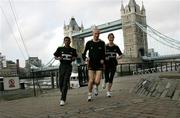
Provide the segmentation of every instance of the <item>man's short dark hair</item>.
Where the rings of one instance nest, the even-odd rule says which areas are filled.
[[[70,38],[71,37],[67,36],[63,38],[65,39],[63,40],[68,39],[70,40]]]
[[[114,37],[114,34],[113,33],[109,33],[108,35],[108,39],[111,35],[112,36]]]

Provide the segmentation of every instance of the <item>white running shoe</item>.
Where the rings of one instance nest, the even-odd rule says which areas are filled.
[[[87,101],[89,102],[92,101],[92,93],[88,93],[88,97]]]
[[[111,92],[108,91],[106,95],[107,97],[111,97]]]
[[[60,102],[60,106],[64,106],[65,104],[65,103],[62,99]]]
[[[87,100],[88,102],[92,101],[92,96],[90,95],[88,95],[88,99]]]

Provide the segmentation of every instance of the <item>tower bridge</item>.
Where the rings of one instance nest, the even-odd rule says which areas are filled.
[[[123,3],[120,10],[121,12],[121,14],[120,19],[110,22],[99,25],[96,26],[100,29],[101,34],[102,33],[104,33],[116,30],[122,29],[123,33],[124,45],[124,52],[125,58],[122,60],[125,62],[142,62],[142,61],[141,57],[147,55],[148,47],[147,41],[147,37],[146,33],[141,30],[136,24],[137,21],[143,25],[146,25],[146,11],[143,4],[142,4],[141,8],[138,4],[136,4],[135,0],[130,0],[128,4],[124,7]],[[92,36],[92,32],[91,28],[84,29],[83,25],[79,26],[76,21],[75,18],[71,18],[70,22],[68,25],[64,25],[64,34],[65,36],[69,36],[72,40],[71,42],[72,47],[73,47],[78,50],[77,51],[80,58],[84,48],[84,38],[87,37]]]
[[[100,33],[104,33],[117,30],[122,29],[122,22],[120,18],[119,20],[117,20],[110,22],[99,25],[97,25],[98,29],[102,32]],[[87,37],[92,36],[92,28],[88,28],[86,29],[82,29],[78,32],[75,32],[71,34],[72,38],[76,37],[80,38],[84,38]],[[74,18],[70,20],[76,20]]]
[[[143,4],[142,4],[141,8],[138,4],[136,4],[135,0],[129,0],[129,3],[124,7],[123,3],[120,10],[121,14],[120,19],[110,22],[105,23],[100,25],[96,25],[100,30],[101,33],[104,33],[116,30],[122,29],[123,33],[124,45],[124,51],[123,53],[124,57],[120,60],[124,63],[137,63],[137,64],[145,62],[143,61],[162,60],[174,58],[180,58],[180,55],[155,57],[147,57],[148,50],[147,33],[148,32],[143,32],[147,30],[146,13],[146,11]],[[72,39],[71,44],[77,51],[79,56],[80,57],[84,49],[84,41],[86,37],[92,36],[92,32],[91,27],[89,28],[84,29],[83,25],[79,26],[76,21],[75,18],[72,17],[68,25],[64,24],[64,36],[68,36]],[[52,67],[48,67],[46,68],[42,68],[38,70],[36,70],[36,72],[57,71],[59,67],[50,68]],[[138,23],[143,26],[143,30],[136,24]],[[128,67],[130,72],[131,68],[131,67]],[[135,66],[137,65],[133,66],[133,67],[137,67]],[[179,64],[174,64],[177,65]],[[121,65],[120,68],[122,67]]]

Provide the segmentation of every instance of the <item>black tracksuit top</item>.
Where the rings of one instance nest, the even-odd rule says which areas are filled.
[[[100,40],[97,42],[93,42],[95,41],[91,40],[87,42],[85,47],[84,54],[83,52],[82,56],[85,61],[87,51],[89,51],[89,55],[88,53],[89,59],[89,69],[96,70],[102,69],[103,67],[103,66],[100,62],[101,60],[105,60],[105,45],[104,41]]]
[[[58,47],[54,54],[55,57],[62,57],[62,59],[60,61],[61,64],[71,64],[72,63],[72,59],[73,57],[77,57],[77,54],[76,49],[75,49],[71,47]]]
[[[109,46],[107,43],[106,48],[106,56],[105,65],[108,66],[116,66],[117,65],[117,61],[116,57],[117,53],[120,57],[122,54],[122,53],[120,49],[117,45]]]

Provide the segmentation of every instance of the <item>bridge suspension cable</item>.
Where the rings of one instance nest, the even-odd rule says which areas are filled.
[[[55,58],[53,57],[48,63],[43,66],[43,67],[47,67],[51,65],[55,62]]]
[[[0,6],[2,13],[3,14],[8,25],[10,30],[12,33],[13,38],[15,39],[16,43],[17,44],[20,51],[24,59],[26,59],[21,47],[19,43],[18,42],[17,38],[16,38],[14,33],[9,22],[7,17],[2,7]]]
[[[148,25],[144,26],[141,24],[137,22],[136,21],[136,25],[144,32],[157,41],[169,47],[173,48],[177,50],[180,50],[180,45],[179,47],[180,42],[174,39],[170,38],[166,36],[154,29],[149,26]]]
[[[17,28],[20,35],[20,37],[22,41],[23,45],[28,56],[29,57],[30,57],[27,47],[24,41],[24,39],[22,35],[22,33],[20,29],[19,25],[17,21],[17,16],[15,12],[15,8],[14,6],[14,10],[12,6],[11,0],[9,0],[10,7],[14,17]]]
[[[146,26],[149,28],[160,37],[161,37],[167,40],[168,41],[173,42],[175,44],[179,44],[180,46],[180,41],[178,41],[172,38],[165,35],[154,29],[148,25]]]

